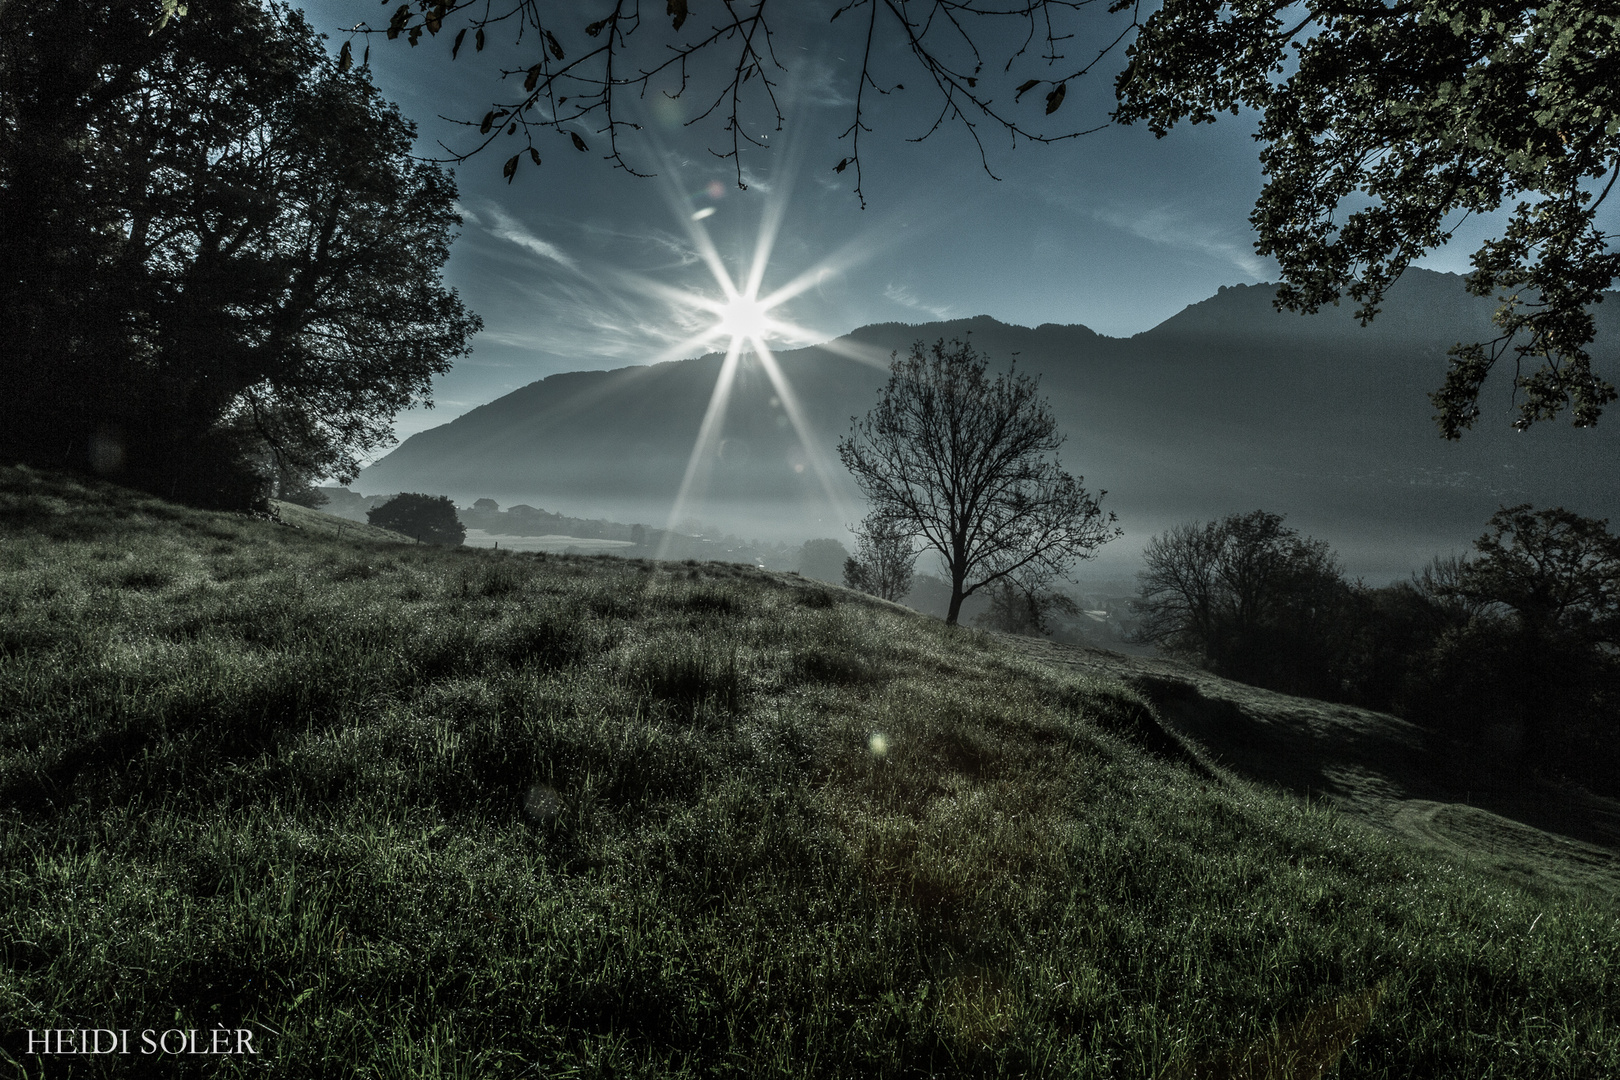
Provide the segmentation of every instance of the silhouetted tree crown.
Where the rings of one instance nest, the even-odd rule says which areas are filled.
[[[1620,173],[1620,96],[1612,73],[1620,68],[1620,13],[1581,3],[1503,4],[1425,0],[1396,4],[1344,4],[1337,0],[1229,5],[1197,0],[1170,0],[1143,22],[1116,87],[1119,121],[1145,123],[1159,136],[1184,119],[1197,125],[1246,108],[1261,114],[1257,136],[1267,180],[1250,220],[1258,233],[1257,252],[1277,258],[1284,276],[1278,306],[1310,312],[1349,294],[1364,321],[1373,318],[1386,290],[1414,260],[1447,242],[1458,221],[1510,207],[1506,226],[1475,251],[1468,289],[1480,296],[1501,296],[1496,340],[1456,345],[1445,385],[1431,396],[1442,433],[1454,439],[1480,417],[1479,394],[1488,373],[1506,355],[1514,356],[1519,428],[1569,409],[1576,426],[1592,425],[1617,391],[1597,373],[1588,350],[1595,334],[1590,309],[1620,274],[1620,259],[1597,215]]]
[[[1118,534],[1112,513],[1105,513],[1078,480],[1060,467],[1056,454],[1064,440],[1045,399],[1038,394],[1038,379],[1010,370],[990,379],[987,362],[966,342],[940,340],[930,348],[917,341],[908,357],[895,356],[878,404],[863,418],[852,419],[851,434],[839,442],[839,455],[871,507],[871,519],[940,556],[952,587],[946,622],[957,623],[963,599],[984,587],[1008,580],[1034,592]]]
[[[365,72],[334,62],[296,10],[243,0],[188,5],[183,16],[165,19],[160,0],[10,4],[0,27],[0,220],[6,222],[0,273],[9,306],[0,326],[0,374],[10,415],[0,430],[0,453],[15,460],[80,465],[181,498],[242,505],[274,479],[293,485],[323,473],[352,478],[360,455],[387,442],[396,411],[428,400],[431,376],[446,371],[480,323],[438,278],[456,224],[454,185],[439,167],[411,158],[413,128],[376,91]]]
[[[417,493],[408,493],[399,495],[367,512],[367,519],[370,524],[415,538],[424,543],[458,546],[464,543],[466,530],[458,518],[453,502],[447,496],[433,496]]]
[[[1144,568],[1138,575],[1140,594],[1134,606],[1141,619],[1137,637],[1188,657],[1231,677],[1287,690],[1330,696],[1338,689],[1331,673],[1348,592],[1335,557],[1326,543],[1309,538],[1284,525],[1282,515],[1258,510],[1213,522],[1179,525],[1150,540],[1143,553]]]
[[[1584,643],[1620,646],[1620,538],[1608,531],[1607,520],[1585,518],[1559,507],[1534,511],[1529,503],[1499,510],[1491,519],[1489,530],[1474,543],[1478,554],[1463,566],[1455,589],[1461,594],[1481,604],[1501,604],[1512,610],[1527,632],[1541,636],[1559,636]]]

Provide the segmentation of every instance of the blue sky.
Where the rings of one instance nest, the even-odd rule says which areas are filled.
[[[1144,129],[1115,127],[1054,145],[1017,144],[985,131],[993,180],[963,130],[947,127],[921,143],[908,142],[932,120],[923,95],[880,97],[863,147],[865,210],[852,192],[852,175],[832,169],[849,147],[837,135],[850,124],[855,69],[849,28],[823,22],[831,7],[818,3],[790,7],[775,25],[785,129],[743,158],[747,191],[738,190],[733,166],[708,152],[722,138],[716,126],[685,128],[680,104],[640,105],[644,133],[626,145],[632,161],[657,177],[636,178],[604,162],[597,132],[581,127],[592,149],[582,154],[555,132],[541,140],[542,167],[524,159],[513,184],[501,179],[501,164],[519,146],[501,144],[456,168],[465,223],[445,275],[486,323],[473,354],[435,384],[436,409],[401,414],[396,425],[401,439],[555,372],[620,367],[712,351],[690,340],[713,316],[662,297],[661,289],[717,296],[719,289],[699,253],[694,212],[732,276],[744,276],[765,215],[781,215],[761,294],[794,280],[811,283],[774,313],[805,332],[778,336],[780,347],[826,340],[875,321],[923,322],[985,314],[1013,324],[1081,323],[1110,336],[1137,334],[1226,285],[1273,280],[1275,267],[1255,254],[1247,217],[1262,184],[1251,117],[1177,130],[1161,141]],[[450,61],[451,32],[416,46],[373,38],[370,62],[375,82],[420,128],[419,152],[435,155],[438,141],[462,149],[473,132],[441,118],[477,119],[504,94],[497,66],[526,66],[534,40],[518,46],[494,31],[487,51]],[[1062,113],[1074,127],[1105,121],[1118,62],[1105,61],[1096,75],[1072,84]],[[301,5],[335,52],[346,28],[365,18],[384,26],[389,8],[348,0],[326,0]],[[1423,264],[1439,270],[1464,271],[1470,236]],[[895,82],[919,75],[890,56],[884,69]],[[1040,121],[1039,91],[1025,97],[1020,117]]]

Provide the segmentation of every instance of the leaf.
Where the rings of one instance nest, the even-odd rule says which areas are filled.
[[[436,36],[442,27],[442,19],[435,14],[430,16],[425,20],[424,24],[432,35]]]
[[[503,168],[503,175],[510,185],[515,175],[521,154],[515,154],[505,164]]]
[[[836,164],[835,168],[835,172],[842,173],[846,168],[850,161],[850,159],[846,157]]]
[[[515,134],[517,126],[516,122],[514,122],[507,128],[507,133],[509,136]]]
[[[477,31],[475,37],[475,51],[482,51],[485,43],[485,31],[481,26]]]
[[[413,47],[417,45],[421,35],[423,27],[419,25],[410,29],[408,33],[409,44]]]
[[[965,80],[967,84],[970,88],[976,87],[976,78],[971,77],[967,77]]]
[[[528,70],[524,83],[524,87],[525,91],[533,91],[539,78],[543,64],[538,62]]]
[[[576,149],[583,152],[587,150],[587,144],[577,132],[570,132],[570,136]]]
[[[535,166],[540,166],[541,162],[540,156],[535,148],[531,147],[529,149],[529,153]]]
[[[607,24],[608,19],[603,19],[588,25],[585,29],[585,33],[592,38],[596,37]]]
[[[467,32],[467,28],[463,27],[458,33],[454,41],[452,51],[452,60],[456,58],[463,41]]]
[[[552,54],[556,60],[560,61],[565,58],[564,51],[558,41],[550,30],[545,30],[545,36],[546,40]]]
[[[345,41],[341,47],[338,68],[339,72],[347,72],[353,65],[351,42]]]
[[[678,31],[684,23],[688,14],[687,0],[667,0],[667,12],[672,18],[673,29]]]
[[[1015,96],[1015,102],[1027,92],[1039,85],[1039,79],[1030,79],[1018,87]]]
[[[363,52],[362,67],[369,67],[369,42]]]
[[[480,125],[480,134],[487,134],[491,128],[495,119],[495,111],[491,110],[483,119]]]
[[[1056,88],[1047,95],[1045,113],[1049,115],[1055,112],[1062,104],[1066,91],[1066,83],[1059,83]]]

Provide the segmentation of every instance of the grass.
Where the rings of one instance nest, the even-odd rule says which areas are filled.
[[[1491,876],[1326,809],[1237,780],[1160,726],[1154,706],[1120,682],[1058,675],[992,639],[812,583],[740,567],[525,555],[373,543],[179,508],[116,489],[6,468],[0,477],[0,1060],[14,1076],[573,1077],[1606,1077],[1620,1074],[1620,909],[1591,893]],[[251,1029],[256,1056],[30,1056],[26,1028],[212,1029]]]

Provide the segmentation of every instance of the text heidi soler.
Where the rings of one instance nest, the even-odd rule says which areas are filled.
[[[101,1054],[257,1054],[252,1042],[255,1033],[248,1029],[147,1029],[137,1032],[127,1029],[27,1029],[27,1053],[34,1055]]]

